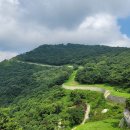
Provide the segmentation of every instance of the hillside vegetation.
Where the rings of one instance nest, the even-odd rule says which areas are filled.
[[[118,86],[119,86],[124,89],[127,89],[128,93],[130,90],[129,91],[130,81],[130,49],[128,48],[113,47],[101,46],[77,45],[79,44],[69,44],[63,45],[65,44],[61,44],[57,45],[44,45],[37,48],[32,51],[26,53],[18,56],[15,59],[23,61],[27,61],[30,62],[47,64],[58,65],[64,65],[69,64],[74,65],[75,68],[80,65],[83,66],[83,69],[80,69],[77,74],[76,79],[79,83],[86,84],[102,84],[107,83],[111,85]]]
[[[70,130],[73,126],[78,125],[82,122],[84,116],[85,110],[84,112],[86,102],[93,104],[93,107],[98,106],[100,101],[100,108],[104,107],[104,105],[107,105],[105,100],[102,95],[102,94],[94,92],[90,92],[76,91],[73,92],[62,89],[60,85],[65,82],[68,78],[72,71],[72,69],[65,67],[43,67],[35,65],[31,65],[26,63],[21,63],[13,61],[5,61],[0,64],[1,76],[0,83],[1,93],[0,97],[1,101],[0,114],[0,129],[3,130],[56,130],[60,127],[66,130]]]
[[[12,102],[17,97],[22,95],[23,96],[29,95],[35,93],[35,91],[49,91],[47,90],[55,85],[61,85],[69,76],[72,70],[68,68],[64,67],[57,68],[51,67],[44,67],[33,65],[28,64],[24,63],[20,63],[12,61],[5,61],[1,63],[0,64],[0,104],[3,105],[7,105]]]
[[[130,49],[126,48],[113,47],[101,46],[90,46],[73,44],[69,44],[65,45],[62,44],[58,45],[44,45],[39,47],[34,50],[18,56],[8,61],[6,60],[0,63],[0,130],[70,130],[74,127],[78,125],[77,130],[84,130],[90,129],[94,130],[98,127],[102,130],[106,129],[115,130],[119,129],[118,126],[120,120],[123,116],[123,110],[125,106],[106,101],[102,93],[89,91],[79,90],[66,90],[61,87],[64,83],[69,86],[79,85],[83,86],[90,85],[95,85],[99,87],[105,87],[112,90],[113,94],[120,96],[120,94],[125,97],[129,97],[130,89]],[[90,118],[85,125],[80,125],[83,121],[87,105],[88,103],[91,107]],[[107,109],[105,108],[109,109],[107,113],[102,114],[102,110]]]
[[[84,66],[84,68],[79,70],[77,74],[76,79],[77,81],[83,84],[85,83],[86,84],[108,84],[116,86],[118,86],[123,89],[126,89],[128,93],[129,91],[130,93],[130,53],[128,52],[123,52],[113,57],[109,57],[105,56],[98,58],[97,61],[89,62],[87,62]]]

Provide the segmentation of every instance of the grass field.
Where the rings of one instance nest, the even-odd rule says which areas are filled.
[[[108,119],[106,120],[99,121],[93,122],[89,122],[84,125],[82,125],[78,126],[75,130],[123,130],[119,128],[118,129],[119,120],[115,119]]]
[[[79,83],[75,81],[75,78],[77,71],[74,71],[69,78],[64,84],[68,86],[70,86],[81,85]]]

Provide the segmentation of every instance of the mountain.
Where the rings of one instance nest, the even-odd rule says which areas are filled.
[[[77,125],[76,130],[88,130],[90,126],[90,129],[95,130],[99,127],[102,130],[106,129],[115,130],[119,130],[119,123],[123,116],[124,107],[130,109],[130,102],[129,98],[130,92],[130,48],[111,47],[95,45],[95,46],[84,45],[74,44],[60,44],[58,45],[43,45],[29,52],[19,55],[15,57],[10,60],[6,60],[0,63],[0,130],[66,130],[70,130]],[[122,103],[118,102],[120,98],[124,102]],[[123,130],[126,130],[126,127],[124,126]],[[107,92],[107,97],[105,93],[103,92]]]
[[[26,53],[18,56],[16,58],[19,60],[32,62],[39,63],[55,65],[73,64],[83,64],[85,59],[91,58],[95,58],[99,56],[106,55],[111,55],[109,56],[116,55],[117,55],[122,52],[129,50],[128,48],[111,47],[103,46],[96,45],[96,46],[85,45],[73,44],[69,44],[63,45],[65,44],[61,44],[57,45],[43,45],[37,48],[32,51]]]

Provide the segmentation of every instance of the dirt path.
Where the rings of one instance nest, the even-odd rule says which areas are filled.
[[[80,124],[85,124],[85,122],[89,119],[90,109],[90,105],[89,104],[85,104],[87,105],[87,109],[86,109],[84,118],[82,123]]]
[[[22,63],[26,63],[32,65],[43,66],[50,67],[54,67],[58,68],[59,67],[63,67],[61,66],[50,65],[38,63],[29,62],[25,61],[26,62],[17,60],[17,62]]]
[[[69,90],[73,90],[71,91],[76,90],[88,90],[93,91],[100,92],[104,94],[104,98],[115,103],[124,104],[125,104],[126,100],[125,98],[111,95],[111,92],[108,90],[106,90],[102,88],[94,87],[95,86],[91,87],[87,87],[89,86],[84,87],[78,86],[68,86],[63,84],[62,87],[63,88]],[[90,109],[90,105],[88,104],[87,103],[87,108],[84,116],[83,123],[82,121],[81,125],[85,124],[85,123],[89,118]],[[77,127],[75,127],[71,130],[76,130]]]

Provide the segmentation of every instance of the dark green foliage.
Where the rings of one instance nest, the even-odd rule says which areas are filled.
[[[72,69],[65,67],[47,67],[35,65],[13,61],[5,61],[1,63],[0,64],[0,72],[1,70],[0,77],[0,102],[1,106],[0,111],[0,129],[7,130],[54,130],[58,125],[61,116],[59,114],[64,110],[64,106],[62,102],[61,103],[60,99],[66,96],[65,92],[61,89],[59,85],[63,84],[68,78],[72,71]],[[67,122],[67,127],[69,127],[68,123]]]
[[[69,115],[70,115],[69,119],[71,123],[71,126],[74,126],[79,124],[82,123],[84,116],[84,112],[85,114],[84,109],[81,105],[80,107],[72,108],[68,110]]]
[[[127,92],[128,90],[129,92],[130,82],[130,52],[126,52],[112,57],[108,56],[104,56],[99,58],[97,58],[97,61],[92,63],[90,62],[85,65],[84,69],[80,69],[77,74],[76,79],[78,81],[81,83],[94,84],[107,83],[113,85],[120,86],[122,88],[128,88]]]
[[[87,68],[82,70],[78,72],[78,74],[76,78],[80,83],[84,83],[93,84],[99,82],[97,83],[102,83],[101,74],[99,70],[95,67],[95,69],[92,65],[92,67],[88,66]]]
[[[106,54],[107,55],[114,55],[129,49],[125,48],[118,48],[103,46],[91,46],[87,45],[71,44],[63,45],[65,44],[60,44],[58,45],[44,45],[39,47],[32,51],[26,53],[22,55],[17,56],[16,59],[24,61],[34,62],[36,63],[40,63],[56,65],[73,64],[82,64],[86,62],[86,59],[96,60],[96,57]]]
[[[7,61],[0,63],[0,104],[3,105],[3,104],[5,105],[10,103],[17,97],[21,95],[24,96],[28,95],[28,94],[36,92],[40,90],[43,91],[47,91],[47,90],[55,85],[61,85],[69,76],[72,70],[68,68],[62,67],[57,68],[51,67],[44,67],[22,63],[16,62]]]
[[[87,103],[85,102],[86,96],[86,94],[84,93],[80,93],[77,91],[72,91],[70,95],[71,101],[75,102],[74,103],[74,105],[78,105],[83,104],[83,105]]]

